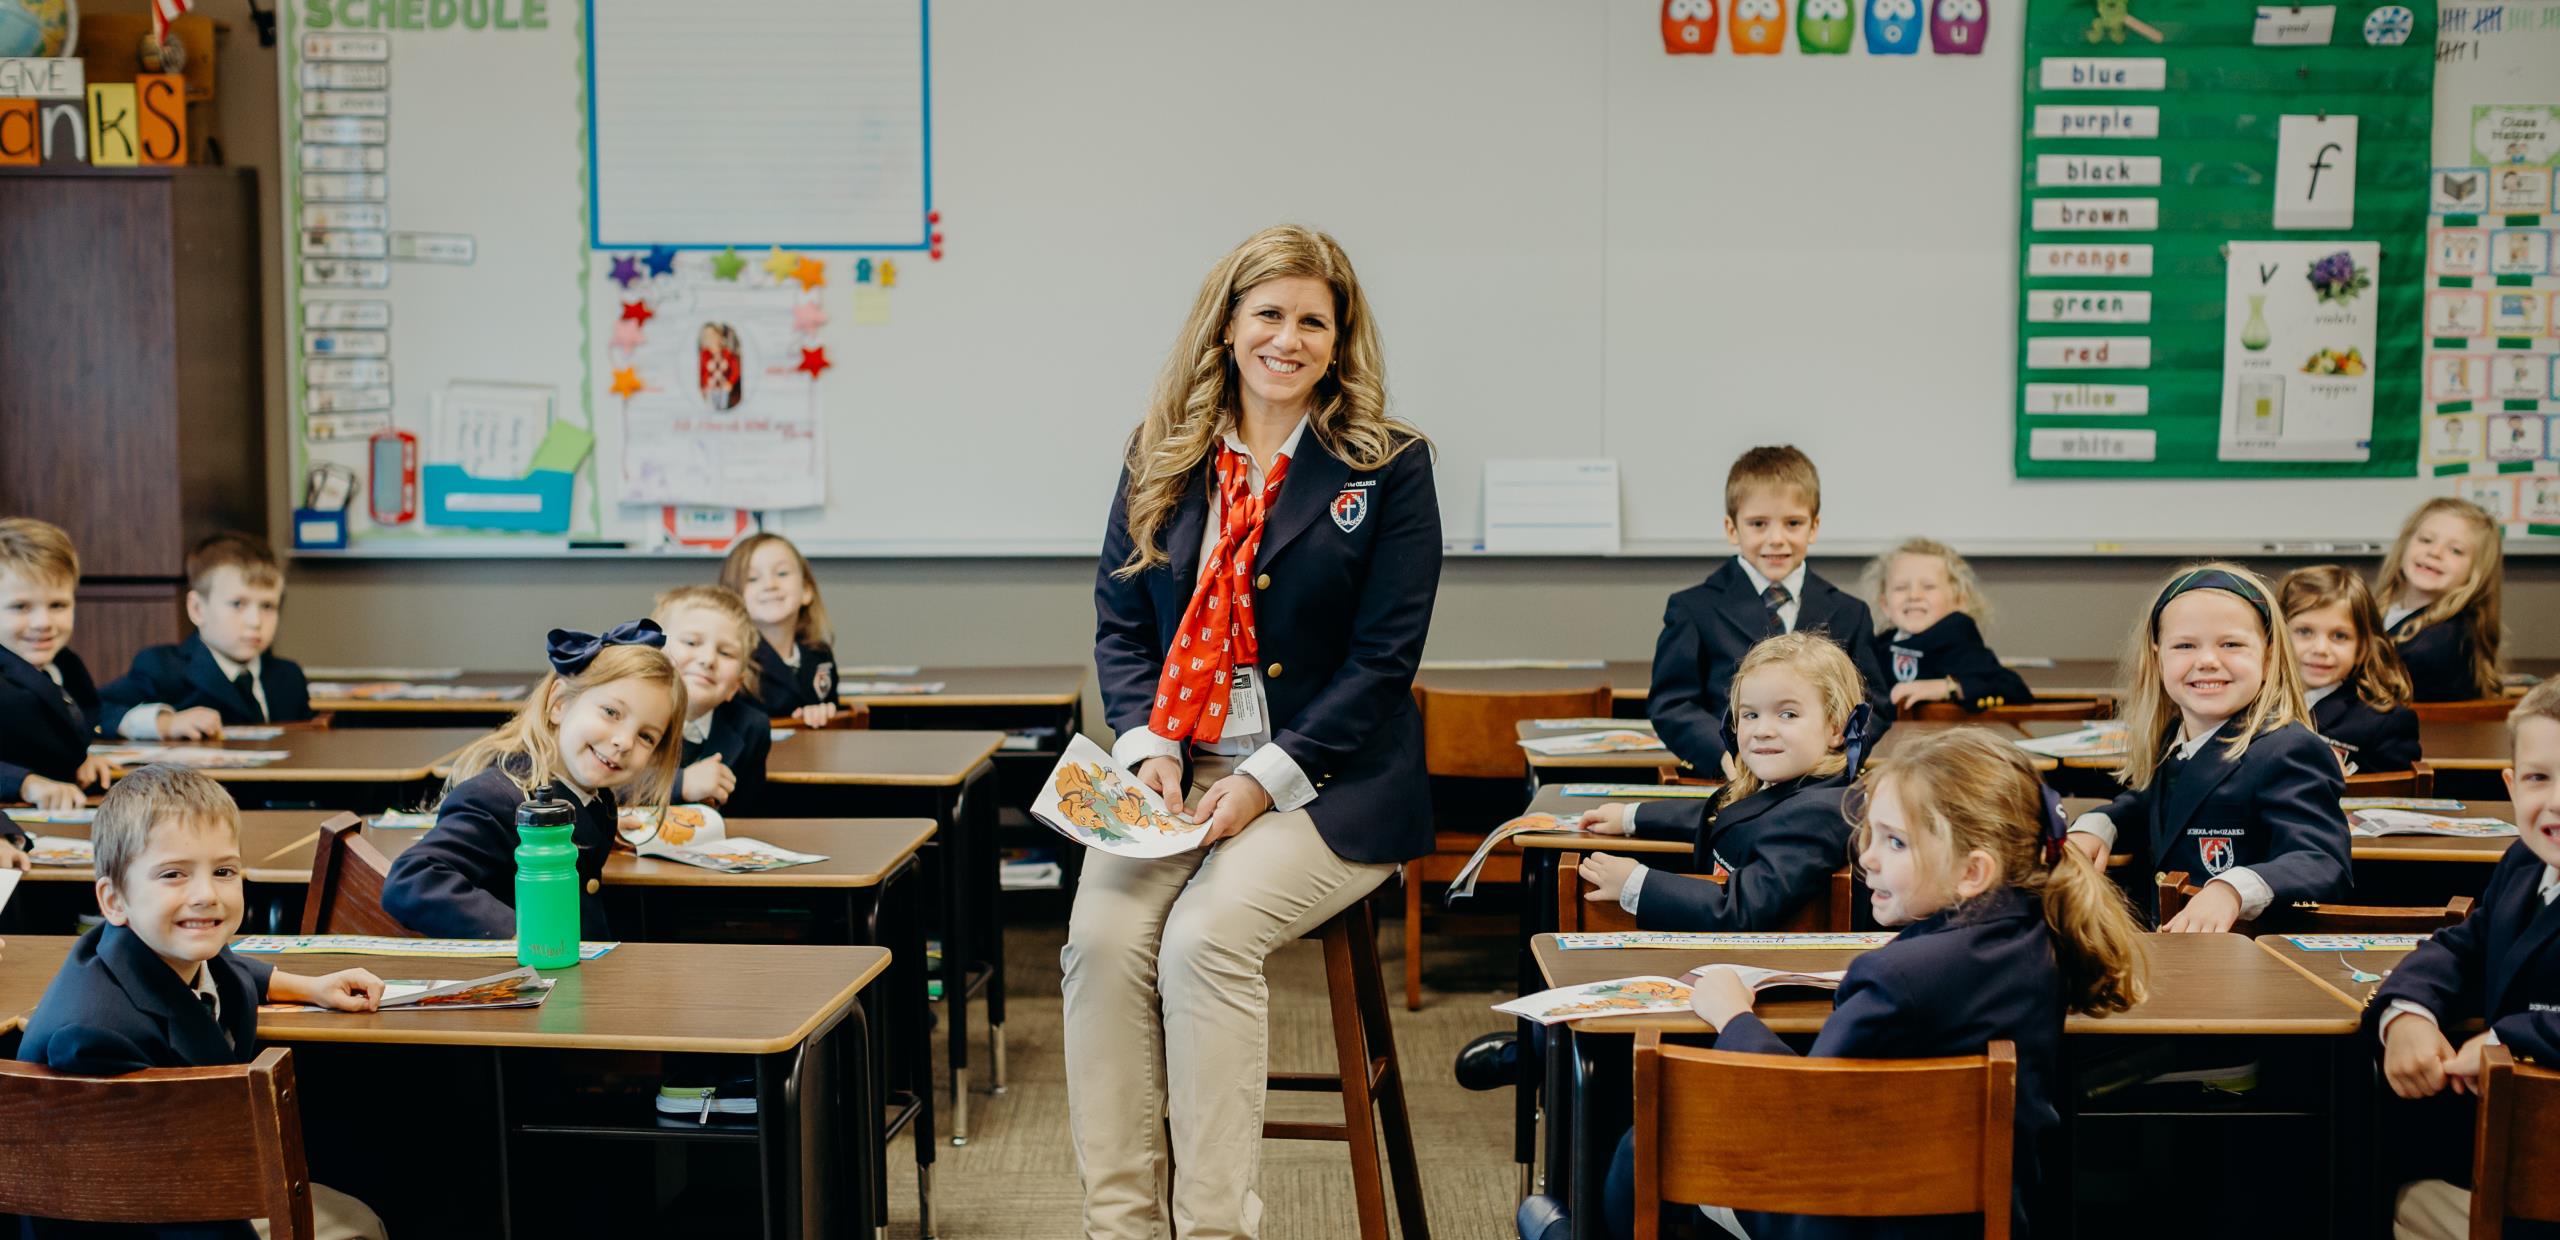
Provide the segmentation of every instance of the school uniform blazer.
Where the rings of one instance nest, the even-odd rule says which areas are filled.
[[[1433,846],[1422,724],[1411,690],[1435,600],[1442,559],[1441,528],[1429,444],[1416,442],[1376,471],[1357,472],[1306,432],[1271,509],[1256,560],[1253,598],[1263,696],[1272,739],[1320,791],[1305,807],[1330,849],[1353,863],[1399,862],[1426,854]],[[1115,491],[1095,587],[1097,674],[1108,724],[1119,733],[1147,726],[1165,661],[1194,590],[1206,527],[1212,468],[1205,461],[1191,481],[1163,536],[1169,561],[1125,580],[1112,575],[1135,548],[1127,520],[1125,470]]]
[[[722,811],[727,816],[748,816],[765,791],[768,762],[772,741],[772,718],[740,695],[716,707],[710,715],[710,732],[703,742],[684,741],[680,758],[685,767],[717,753],[736,776],[736,784]]]
[[[45,672],[4,648],[0,648],[0,798],[16,800],[29,773],[64,782],[73,782],[95,735],[94,723],[99,714],[99,695],[80,658],[66,649],[54,659],[63,681],[59,687]]]
[[[2148,787],[2124,793],[2102,810],[2119,828],[2117,847],[2135,855],[2134,874],[2185,871],[2198,886],[2236,866],[2245,866],[2268,885],[2274,896],[2262,918],[2275,917],[2293,902],[2332,900],[2351,886],[2350,831],[2339,803],[2345,780],[2333,749],[2298,721],[2256,737],[2238,761],[2226,758],[2226,744],[2246,720],[2236,715],[2189,760],[2165,759]],[[2157,890],[2154,884],[2136,883],[2137,898],[2157,921]]]
[[[1830,875],[1845,863],[1848,828],[1841,801],[1853,774],[1845,770],[1829,777],[1806,777],[1770,786],[1718,809],[1703,800],[1645,803],[1639,820],[1660,814],[1658,822],[1638,821],[1639,837],[1695,839],[1695,876],[1649,868],[1637,898],[1637,922],[1642,930],[1753,931],[1775,928],[1824,889]],[[1722,885],[1698,875],[1726,873]]]
[[[223,673],[199,635],[191,634],[182,643],[149,647],[138,653],[127,673],[101,689],[100,730],[108,736],[118,736],[124,716],[137,706],[155,702],[175,711],[207,706],[217,711],[226,726],[261,722],[256,703],[243,695]],[[266,700],[265,722],[301,722],[312,717],[306,679],[298,664],[269,652],[262,657],[257,674]]]
[[[516,812],[527,794],[506,771],[493,766],[448,789],[440,806],[437,824],[395,860],[383,888],[383,909],[402,924],[423,936],[449,938],[508,938],[516,935],[515,889]],[[596,791],[593,802],[581,805],[566,785],[554,780],[549,795],[578,807],[573,832],[580,881],[582,938],[607,938],[604,904],[599,893],[602,871],[615,838],[616,804],[610,791]]]
[[[1744,655],[1768,634],[1769,612],[1737,559],[1728,558],[1700,585],[1670,595],[1654,656],[1648,712],[1666,746],[1688,767],[1711,774],[1719,771],[1726,751],[1720,729],[1727,716],[1732,679]],[[1807,569],[1794,631],[1825,633],[1850,653],[1859,671],[1878,735],[1893,719],[1889,690],[1871,638],[1874,628],[1867,606]]]
[[[784,717],[805,706],[837,703],[838,679],[831,646],[823,643],[802,643],[799,648],[799,667],[793,668],[770,642],[760,639],[755,657],[759,680],[754,703],[771,717]]]
[[[1886,670],[1891,684],[1952,677],[1958,686],[1957,704],[1972,710],[2033,701],[2033,692],[2016,672],[2002,665],[1983,638],[1973,616],[1954,611],[1921,633],[1897,638],[1890,629],[1875,636],[1876,664]]]
[[[2374,993],[2365,1012],[2369,1028],[2377,1026],[2395,1000],[2406,1000],[2430,1011],[2447,1030],[2463,1019],[2480,1017],[2514,1053],[2547,1066],[2560,1066],[2560,905],[2545,904],[2538,893],[2547,865],[2520,841],[2505,852],[2468,920],[2437,932],[2409,954]]]
[[[2472,676],[2473,643],[2465,615],[2459,614],[2437,623],[2425,624],[2422,611],[2405,618],[2392,632],[2392,639],[2412,681],[2414,701],[2425,702],[2473,700],[2485,695]]]
[[[2356,682],[2351,678],[2343,682],[2312,708],[2313,730],[2326,739],[2353,748],[2349,756],[2360,772],[2392,772],[2412,770],[2421,755],[2420,720],[2406,703],[2389,711],[2378,711],[2358,695]]]

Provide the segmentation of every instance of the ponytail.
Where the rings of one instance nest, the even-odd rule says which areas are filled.
[[[2074,1014],[2096,1015],[2127,1010],[2145,998],[2144,937],[2122,892],[2081,851],[2066,847],[2057,861],[2040,876],[2015,885],[2040,895],[2043,914],[2052,936],[2057,963],[2064,978],[2066,1004]]]

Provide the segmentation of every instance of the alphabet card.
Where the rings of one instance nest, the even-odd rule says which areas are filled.
[[[2279,146],[2273,218],[2277,229],[2340,229],[2353,228],[2358,120],[2354,115],[2282,115],[2279,127]]]
[[[2346,242],[2234,242],[2228,246],[2220,458],[2224,460],[2296,461],[2364,461],[2371,455],[2381,251],[2377,241]]]

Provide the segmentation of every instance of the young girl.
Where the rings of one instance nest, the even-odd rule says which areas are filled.
[[[2028,1202],[2036,1198],[2041,1144],[2058,1122],[2059,1052],[2066,1012],[2093,1014],[2125,1010],[2144,997],[2141,934],[2120,893],[2093,865],[2064,847],[2062,811],[2020,750],[1981,729],[1955,728],[1909,741],[1867,773],[1847,799],[1875,918],[1900,935],[1853,961],[1808,1055],[1843,1058],[1915,1058],[1980,1054],[1994,1039],[2015,1042],[2017,1063],[2012,1229],[2025,1235]],[[1708,1214],[1748,1237],[1980,1236],[1974,1217],[1842,1220],[1799,1216],[1745,1215],[1710,1208]],[[1707,968],[1694,981],[1691,1006],[1718,1032],[1716,1050],[1794,1055],[1752,1011],[1753,995],[1729,968]],[[1622,1142],[1603,1193],[1610,1229],[1618,1238],[1632,1235],[1633,1132]]]
[[[755,671],[748,659],[759,637],[743,602],[732,590],[717,586],[684,586],[660,594],[653,607],[653,618],[667,633],[666,650],[686,687],[687,716],[682,727],[682,770],[676,799],[722,807],[730,815],[751,814],[762,795],[771,745],[771,719],[751,701]]]
[[[2502,533],[2487,513],[2465,499],[2441,497],[2429,500],[2412,513],[2384,561],[2373,589],[2385,605],[2383,621],[2409,674],[2415,702],[2495,698],[2503,693],[2499,669]]]
[[[2420,756],[2419,720],[2410,706],[2409,680],[2392,644],[2384,638],[2380,614],[2366,583],[2338,565],[2319,565],[2295,570],[2282,579],[2278,591],[2294,651],[2300,664],[2313,730],[2346,752],[2359,771],[2391,772],[2411,770]]]
[[[773,719],[792,717],[808,727],[824,727],[838,712],[831,626],[808,562],[786,537],[763,531],[741,540],[727,553],[719,582],[741,596],[761,637],[754,656],[758,674],[757,703]]]
[[[1890,701],[1899,711],[1924,702],[1953,701],[1971,710],[2032,701],[2034,695],[2018,674],[2003,666],[1984,641],[1979,628],[1991,611],[1969,564],[1948,544],[1914,537],[1872,563],[1864,576],[1884,628],[1874,637],[1878,664],[1889,669],[1893,682]]]
[[[1820,633],[1789,633],[1761,641],[1738,667],[1727,748],[1738,756],[1738,771],[1719,796],[1711,820],[1704,800],[1606,804],[1582,815],[1582,829],[1607,834],[1694,839],[1696,875],[1657,871],[1624,857],[1598,853],[1585,860],[1580,872],[1596,884],[1585,899],[1621,903],[1645,929],[1709,931],[1775,929],[1824,888],[1827,877],[1845,863],[1847,827],[1839,808],[1864,739],[1861,680],[1857,668],[1837,644]],[[1724,874],[1721,885],[1701,875]]]
[[[2122,705],[2131,740],[2118,778],[2130,789],[2102,810],[2084,815],[2072,826],[2073,842],[2097,864],[2120,842],[2136,859],[2135,873],[2185,872],[2204,889],[2160,929],[2171,932],[2224,932],[2240,920],[2335,896],[2350,885],[2349,832],[2339,805],[2344,773],[2334,751],[2306,726],[2300,672],[2290,641],[2284,641],[2264,583],[2246,568],[2216,561],[2177,572],[2165,583],[2133,639],[2129,663],[2137,669]],[[2157,921],[2156,890],[2145,885],[2150,913]]]
[[[660,648],[666,639],[655,623],[645,619],[618,626],[601,637],[556,629],[548,635],[551,669],[511,721],[458,755],[435,827],[395,861],[383,887],[383,908],[404,926],[429,937],[504,938],[515,935],[516,810],[536,788],[577,807],[573,836],[583,888],[581,920],[585,938],[605,936],[599,877],[616,836],[617,791],[626,789],[632,802],[665,811],[677,771],[677,746],[668,742],[685,713],[685,684]]]

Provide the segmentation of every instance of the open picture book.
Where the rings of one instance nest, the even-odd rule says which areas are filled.
[[[1146,859],[1177,855],[1198,847],[1210,828],[1206,821],[1194,822],[1168,811],[1160,795],[1115,762],[1110,754],[1086,737],[1072,737],[1029,810],[1032,817],[1077,843],[1119,856]]]

